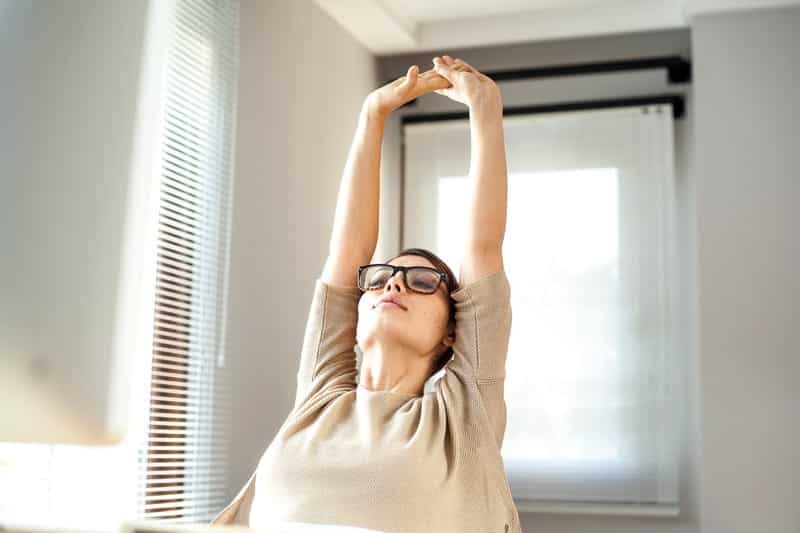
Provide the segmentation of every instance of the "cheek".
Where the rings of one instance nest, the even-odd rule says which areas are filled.
[[[373,311],[372,307],[373,303],[372,301],[366,298],[362,298],[359,303],[358,309],[359,321],[362,321],[368,319]]]
[[[358,324],[362,323],[367,319],[369,314],[371,310],[370,307],[371,305],[366,299],[362,298],[359,303],[357,310],[358,314]]]
[[[446,322],[448,317],[448,310],[438,305],[433,305],[420,308],[415,320],[416,321],[421,324],[425,324],[426,328],[432,332],[438,333],[442,328],[446,326]]]
[[[375,310],[371,308],[374,302],[363,297],[359,302],[358,308],[357,327],[357,338],[359,338],[361,334],[371,329],[374,325],[376,317]]]
[[[361,305],[359,305],[358,312],[356,327],[356,341],[359,345],[361,343],[364,336],[364,332],[367,327],[367,322],[369,319],[367,313],[370,312]]]

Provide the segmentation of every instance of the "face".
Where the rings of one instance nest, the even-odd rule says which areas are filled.
[[[385,344],[395,343],[424,357],[434,357],[442,353],[452,342],[452,327],[448,330],[448,322],[450,318],[449,294],[446,286],[442,281],[434,294],[425,294],[414,292],[406,286],[403,273],[399,271],[381,288],[364,292],[360,299],[358,309],[357,342],[362,351],[366,351],[378,340]],[[387,262],[392,265],[436,267],[424,257],[415,256],[402,256]],[[401,306],[389,303],[379,303],[380,299],[390,294],[398,299]]]

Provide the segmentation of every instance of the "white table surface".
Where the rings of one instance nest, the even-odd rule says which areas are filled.
[[[161,525],[151,522],[127,522],[122,524],[118,528],[98,530],[89,530],[82,528],[29,527],[23,526],[5,525],[0,529],[5,533],[209,533],[213,531],[232,533],[250,533],[254,532],[267,533],[383,533],[376,530],[345,526],[316,524],[293,522],[276,522],[262,528],[251,528],[243,526],[212,526],[205,524],[176,525],[168,524]]]

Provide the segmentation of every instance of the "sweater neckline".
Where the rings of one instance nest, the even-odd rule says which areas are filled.
[[[368,389],[361,384],[357,384],[357,389],[366,393],[374,395],[384,395],[400,397],[405,398],[420,398],[423,396],[421,395],[407,393],[403,393],[383,390],[374,390]]]

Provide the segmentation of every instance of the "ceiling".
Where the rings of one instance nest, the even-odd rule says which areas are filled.
[[[584,7],[592,5],[600,5],[604,3],[609,3],[609,0],[508,0],[497,2],[488,2],[484,0],[441,0],[433,2],[424,0],[384,0],[380,2],[389,10],[393,12],[406,13],[413,16],[414,20],[424,23],[457,18],[480,17],[505,14],[511,14],[529,11],[539,11],[545,9],[554,9],[574,7]]]
[[[485,46],[689,27],[692,16],[711,11],[753,9],[800,4],[800,0],[491,0],[315,0],[318,5],[370,51],[378,56],[437,50]]]

